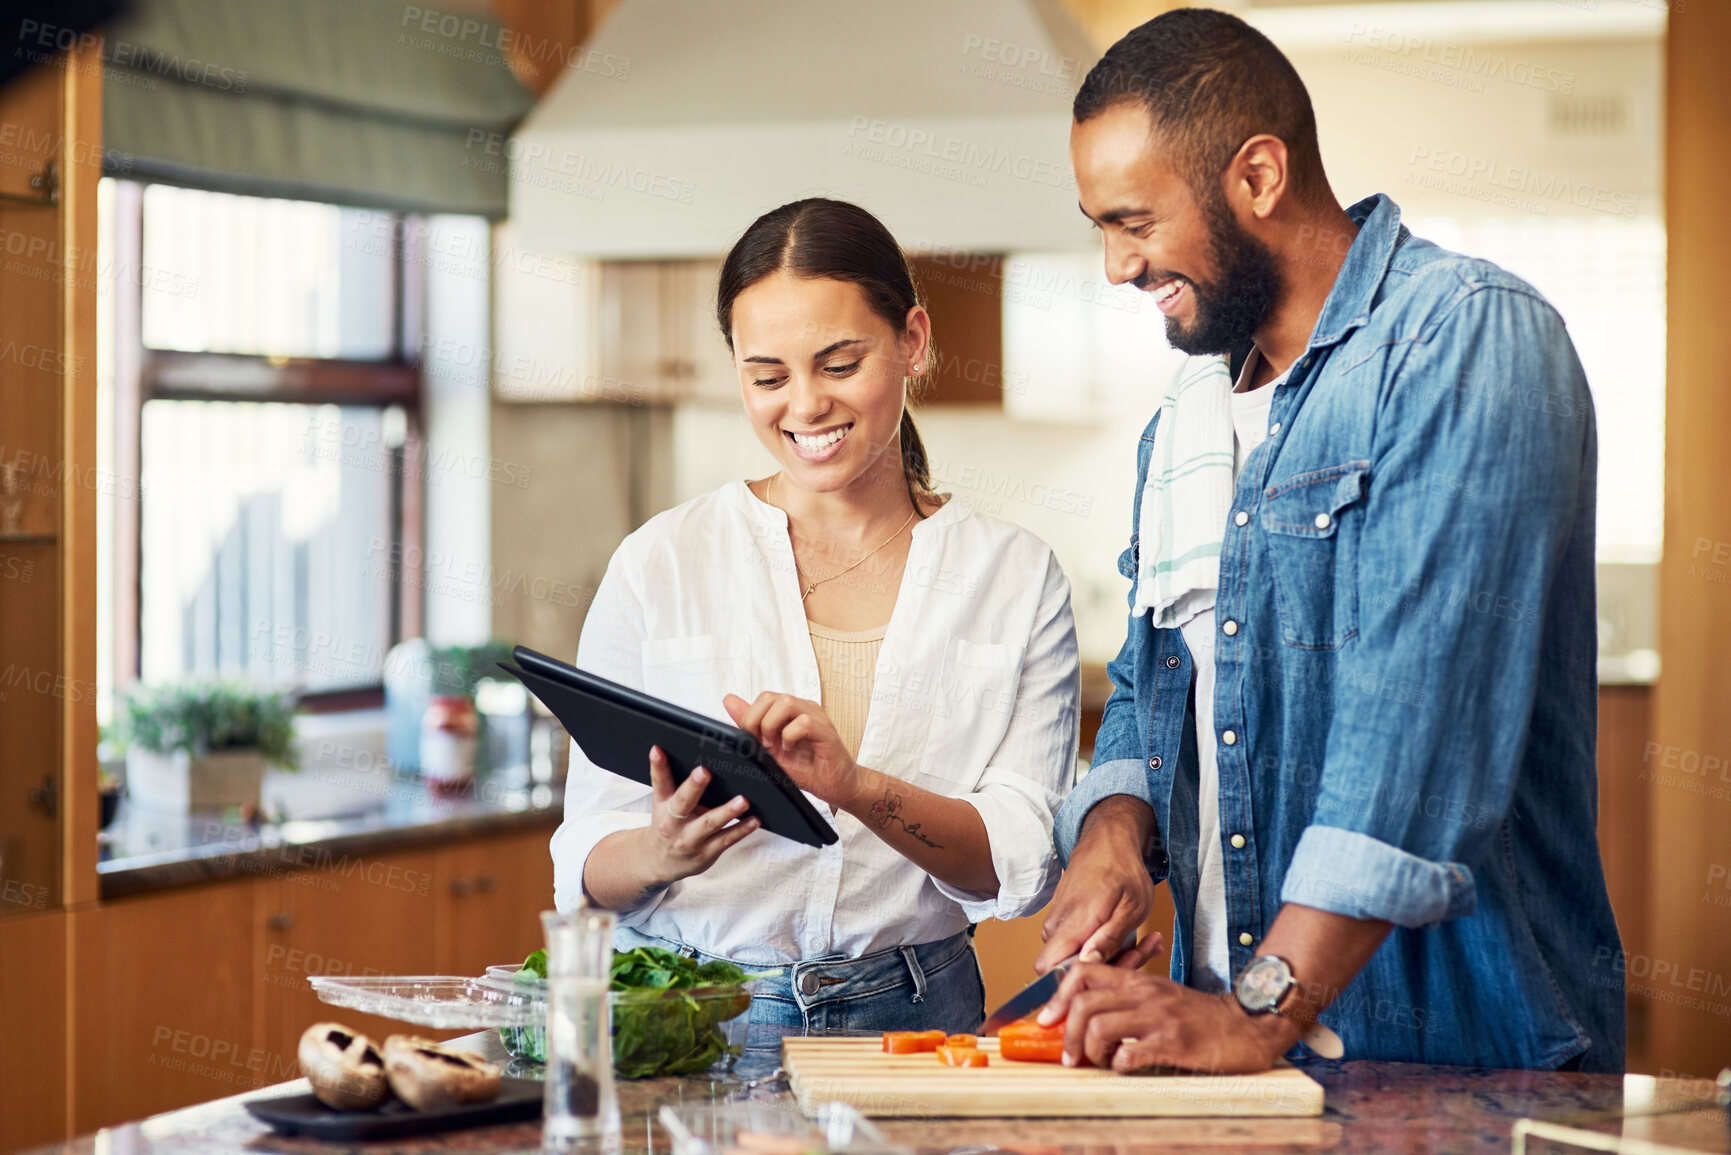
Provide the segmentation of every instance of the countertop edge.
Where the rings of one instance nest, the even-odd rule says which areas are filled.
[[[347,859],[362,855],[390,852],[540,828],[555,829],[564,815],[558,801],[549,806],[454,815],[444,820],[339,833],[326,838],[224,849],[220,846],[165,853],[160,859],[127,867],[125,859],[99,866],[99,899],[105,902],[174,888],[246,878],[277,877],[303,871],[342,866]]]

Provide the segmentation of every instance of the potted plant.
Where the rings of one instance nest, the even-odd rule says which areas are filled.
[[[496,639],[479,645],[458,645],[434,648],[431,652],[431,686],[433,695],[473,697],[480,680],[502,676],[497,664],[513,661],[511,643]]]
[[[115,722],[113,737],[125,748],[128,796],[141,808],[179,812],[219,810],[259,805],[262,776],[268,763],[292,770],[299,766],[294,748],[293,704],[289,696],[238,683],[195,682],[135,689],[126,696]]]

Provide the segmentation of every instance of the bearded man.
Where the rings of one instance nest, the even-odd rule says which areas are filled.
[[[1038,970],[1078,955],[1041,1020],[1066,1023],[1066,1063],[1259,1071],[1289,1052],[1448,1064],[1620,1071],[1625,1060],[1622,956],[1596,843],[1595,418],[1587,381],[1561,318],[1536,290],[1504,270],[1413,237],[1386,195],[1341,208],[1325,176],[1309,94],[1289,61],[1260,33],[1226,12],[1184,8],[1143,24],[1107,51],[1075,97],[1071,150],[1082,210],[1103,233],[1107,275],[1153,295],[1173,347],[1193,355],[1140,437],[1136,509],[1120,571],[1132,581],[1128,627],[1089,771],[1058,813],[1054,836],[1067,868],[1050,909]],[[1137,970],[1161,948],[1159,935],[1117,951],[1147,916],[1157,883],[1170,884],[1177,914],[1169,980]]]

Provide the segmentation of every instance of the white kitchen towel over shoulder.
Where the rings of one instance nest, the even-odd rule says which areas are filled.
[[[1234,433],[1231,410],[1232,379],[1224,357],[1194,357],[1187,360],[1163,398],[1139,513],[1138,584],[1133,614],[1152,611],[1156,628],[1176,628],[1214,605],[1218,585],[1220,553],[1234,485]]]

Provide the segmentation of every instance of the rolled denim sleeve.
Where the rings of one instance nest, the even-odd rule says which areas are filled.
[[[1054,838],[1060,860],[1066,867],[1079,839],[1083,822],[1094,805],[1113,795],[1127,795],[1149,801],[1146,765],[1141,758],[1095,763],[1065,800],[1057,813],[1054,824]]]
[[[1303,832],[1283,884],[1282,900],[1356,918],[1384,920],[1406,927],[1418,927],[1470,914],[1477,900],[1472,872],[1460,862],[1435,863],[1364,834],[1333,827],[1312,825]]]
[[[978,811],[988,836],[992,862],[1000,886],[995,894],[964,891],[931,876],[936,890],[959,904],[970,921],[1019,918],[1037,912],[1051,896],[1060,871],[1052,850],[1054,811],[1074,780],[1079,733],[1080,661],[1068,581],[1055,557],[1049,557],[1042,596],[1025,652],[1009,725],[976,790],[959,797]]]
[[[1546,635],[1547,599],[1566,558],[1590,578],[1595,509],[1596,432],[1586,380],[1559,316],[1530,288],[1493,283],[1478,286],[1423,329],[1385,389],[1356,544],[1357,635],[1342,646],[1317,803],[1283,878],[1281,899],[1354,917],[1419,927],[1472,913],[1476,899],[1471,865],[1494,852],[1526,748],[1541,666],[1594,676],[1591,651]]]

